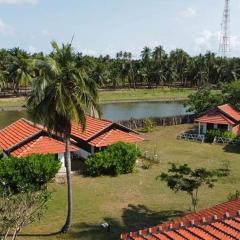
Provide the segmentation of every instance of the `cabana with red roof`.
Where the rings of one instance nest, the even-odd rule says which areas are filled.
[[[53,154],[64,164],[64,156],[65,146],[61,137],[55,134],[49,135],[45,128],[41,125],[35,124],[25,119],[20,119],[0,131],[0,148],[2,149],[5,156],[24,157],[33,154]],[[71,156],[75,155],[85,159],[90,155],[102,149],[119,141],[130,143],[136,143],[144,140],[135,132],[119,124],[106,120],[94,118],[95,117],[86,116],[86,127],[83,132],[81,125],[73,122],[72,127],[69,151],[71,152]],[[65,166],[60,170],[65,172]]]
[[[229,131],[239,136],[240,132],[240,112],[231,105],[229,104],[225,104],[220,106],[219,106],[214,109],[208,111],[204,114],[196,119],[195,120],[199,125],[198,134],[205,134],[210,130],[215,129],[219,129],[225,131]]]
[[[236,199],[228,202],[223,203],[207,209],[202,210],[196,213],[191,213],[181,217],[160,224],[156,226],[133,232],[121,234],[120,240],[235,240],[240,239],[240,199]]]

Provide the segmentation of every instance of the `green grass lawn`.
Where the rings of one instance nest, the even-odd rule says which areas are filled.
[[[99,91],[100,102],[108,102],[127,101],[148,100],[157,100],[161,101],[172,100],[186,100],[189,94],[193,93],[195,91],[191,89],[179,89],[159,88],[157,89],[144,89],[130,90],[108,91]],[[20,107],[27,103],[26,102],[24,97],[19,97],[21,98],[0,98],[0,108],[2,107],[6,108],[7,107]]]
[[[26,102],[25,98],[23,97],[18,97],[14,98],[0,98],[0,108],[17,107],[22,107]]]
[[[160,158],[160,163],[152,166],[150,169],[145,170],[138,168],[135,173],[116,177],[104,177],[90,178],[79,176],[74,176],[73,182],[74,196],[74,205],[73,224],[70,233],[66,235],[32,236],[24,236],[19,239],[50,240],[62,239],[99,240],[118,239],[120,233],[125,231],[136,230],[140,228],[149,227],[188,211],[190,206],[190,200],[185,194],[181,193],[176,194],[167,188],[164,183],[160,182],[155,179],[161,172],[168,170],[168,162],[183,163],[187,163],[193,167],[197,167],[216,168],[220,166],[222,160],[229,160],[231,165],[232,173],[228,178],[217,183],[215,189],[201,189],[199,208],[205,208],[227,200],[228,194],[236,190],[240,190],[240,177],[239,173],[240,169],[239,146],[228,150],[223,146],[176,140],[176,137],[178,133],[191,127],[191,125],[179,125],[181,126],[164,127],[160,127],[152,133],[144,135],[147,140],[139,145],[142,150],[147,151],[151,154],[157,153]],[[66,185],[53,184],[49,187],[54,190],[53,198],[50,204],[49,209],[44,218],[41,222],[28,227],[23,231],[27,234],[50,234],[59,230],[62,226],[65,219],[66,201]],[[98,226],[105,221],[109,221],[112,226],[112,233],[107,233]]]
[[[168,100],[185,100],[189,97],[187,96],[195,91],[191,89],[178,89],[162,88],[158,88],[156,89],[144,89],[130,90],[110,91],[100,91],[100,101],[102,102],[115,101],[119,101],[140,100],[163,100],[161,101]]]

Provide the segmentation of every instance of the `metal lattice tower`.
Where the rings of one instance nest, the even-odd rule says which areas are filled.
[[[219,48],[219,53],[225,57],[227,56],[227,52],[228,54],[231,50],[231,45],[230,28],[230,0],[225,0],[225,3],[223,15],[223,19],[221,25],[221,36]]]

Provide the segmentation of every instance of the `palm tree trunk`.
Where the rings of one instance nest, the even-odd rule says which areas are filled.
[[[70,139],[68,135],[66,138],[65,136],[65,150],[64,157],[66,170],[67,180],[67,196],[68,198],[67,215],[65,224],[62,229],[61,232],[66,233],[69,231],[72,221],[72,209],[73,205],[72,200],[72,189],[71,172],[71,162],[69,150],[69,147]]]

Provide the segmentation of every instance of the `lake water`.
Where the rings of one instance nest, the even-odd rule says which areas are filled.
[[[169,102],[165,103],[161,102],[136,102],[134,103],[110,103],[101,105],[102,117],[108,119],[115,121],[122,120],[127,120],[131,118],[159,117],[164,117],[182,115],[187,114],[186,110],[183,103],[173,102]],[[0,128],[4,127],[18,119],[22,117],[27,117],[26,111],[7,111],[5,112],[0,112]]]

